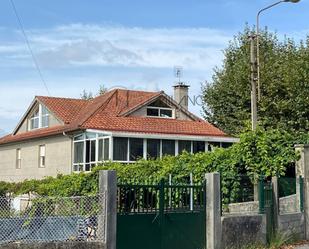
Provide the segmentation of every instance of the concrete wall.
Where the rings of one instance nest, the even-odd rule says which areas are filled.
[[[234,203],[228,205],[228,210],[227,208],[226,213],[231,214],[257,214],[259,211],[259,202],[257,201],[252,201],[252,202]]]
[[[221,218],[222,224],[222,241],[221,248],[225,249],[226,248],[240,248],[246,245],[251,244],[249,245],[256,244],[266,244],[266,220],[265,216],[261,215],[248,215],[246,216],[225,216]]]
[[[278,227],[279,231],[286,235],[290,235],[296,238],[297,239],[301,240],[305,239],[305,218],[303,213],[292,213],[294,214],[289,214],[279,215],[278,218]]]
[[[72,172],[72,143],[71,139],[62,135],[50,137],[7,145],[0,146],[0,167],[1,171],[0,176],[0,181],[7,181],[16,182],[28,179],[40,179],[46,176],[55,176],[60,173],[64,174],[68,174]],[[45,168],[39,168],[39,145],[46,145],[46,164]],[[16,169],[16,149],[21,148],[21,169]]]
[[[106,249],[105,245],[103,243],[97,242],[60,242],[58,243],[47,243],[19,244],[17,243],[4,245],[0,245],[0,249]]]
[[[280,214],[295,213],[299,212],[300,208],[299,198],[298,199],[296,194],[294,195],[292,195],[280,198],[279,201],[279,210]]]

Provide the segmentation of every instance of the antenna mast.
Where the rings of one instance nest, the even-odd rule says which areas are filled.
[[[183,84],[183,82],[181,82],[181,79],[183,75],[183,68],[180,66],[175,66],[174,69],[174,75],[178,80],[178,84]]]

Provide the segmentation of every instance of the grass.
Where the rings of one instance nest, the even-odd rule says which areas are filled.
[[[237,246],[238,247],[232,247],[228,249],[281,249],[285,248],[286,245],[293,243],[297,241],[297,238],[294,233],[287,233],[277,232],[272,238],[269,245],[268,246],[257,244],[246,245],[241,247]]]

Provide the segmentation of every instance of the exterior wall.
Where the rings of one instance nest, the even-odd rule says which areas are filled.
[[[278,218],[278,225],[279,231],[286,235],[294,237],[296,239],[301,240],[305,239],[305,221],[304,214],[302,213],[292,213],[294,214],[289,214],[279,215]]]
[[[222,217],[222,243],[221,248],[245,248],[244,246],[246,245],[266,244],[266,220],[265,215],[249,215],[247,216],[243,215],[241,216],[230,216]]]
[[[172,108],[176,119],[183,120],[192,120],[189,116],[178,109],[174,108]],[[129,115],[130,116],[143,116],[143,117],[147,116],[147,106],[143,106],[145,107],[142,107]]]
[[[246,213],[247,214],[258,213],[259,211],[259,202],[257,201],[253,201],[251,202],[236,203],[230,204],[229,203],[227,213],[232,214],[242,214]]]
[[[280,198],[279,201],[279,210],[280,214],[291,213],[295,213],[299,212],[300,208],[300,203],[299,199],[298,199],[296,194],[294,195],[292,195]]]
[[[46,176],[55,176],[60,173],[64,174],[68,174],[72,172],[72,143],[71,139],[62,135],[50,137],[22,142],[18,143],[0,146],[0,181],[11,181],[16,182],[28,179],[40,179]],[[45,168],[39,168],[39,145],[46,145],[46,159]],[[16,149],[21,148],[21,169],[16,169]]]

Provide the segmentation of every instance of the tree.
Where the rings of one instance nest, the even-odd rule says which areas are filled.
[[[105,94],[108,90],[104,85],[100,85],[99,89],[97,94],[93,95],[94,94],[90,91],[88,92],[84,89],[80,96],[82,98],[80,99],[88,100],[93,99],[95,97]]]
[[[261,90],[262,96],[261,100],[258,104],[259,125],[265,128],[282,128],[294,132],[309,132],[309,37],[308,35],[306,42],[301,42],[297,45],[292,39],[286,38],[280,42],[277,35],[265,29],[261,33],[260,59],[261,81]],[[222,68],[215,68],[211,84],[205,83],[202,88],[204,101],[203,110],[205,118],[230,134],[239,134],[250,122],[251,113],[250,106],[251,101],[250,96],[251,89],[250,78],[250,45],[248,37],[253,31],[246,27],[243,32],[236,35],[224,52],[225,57]]]

